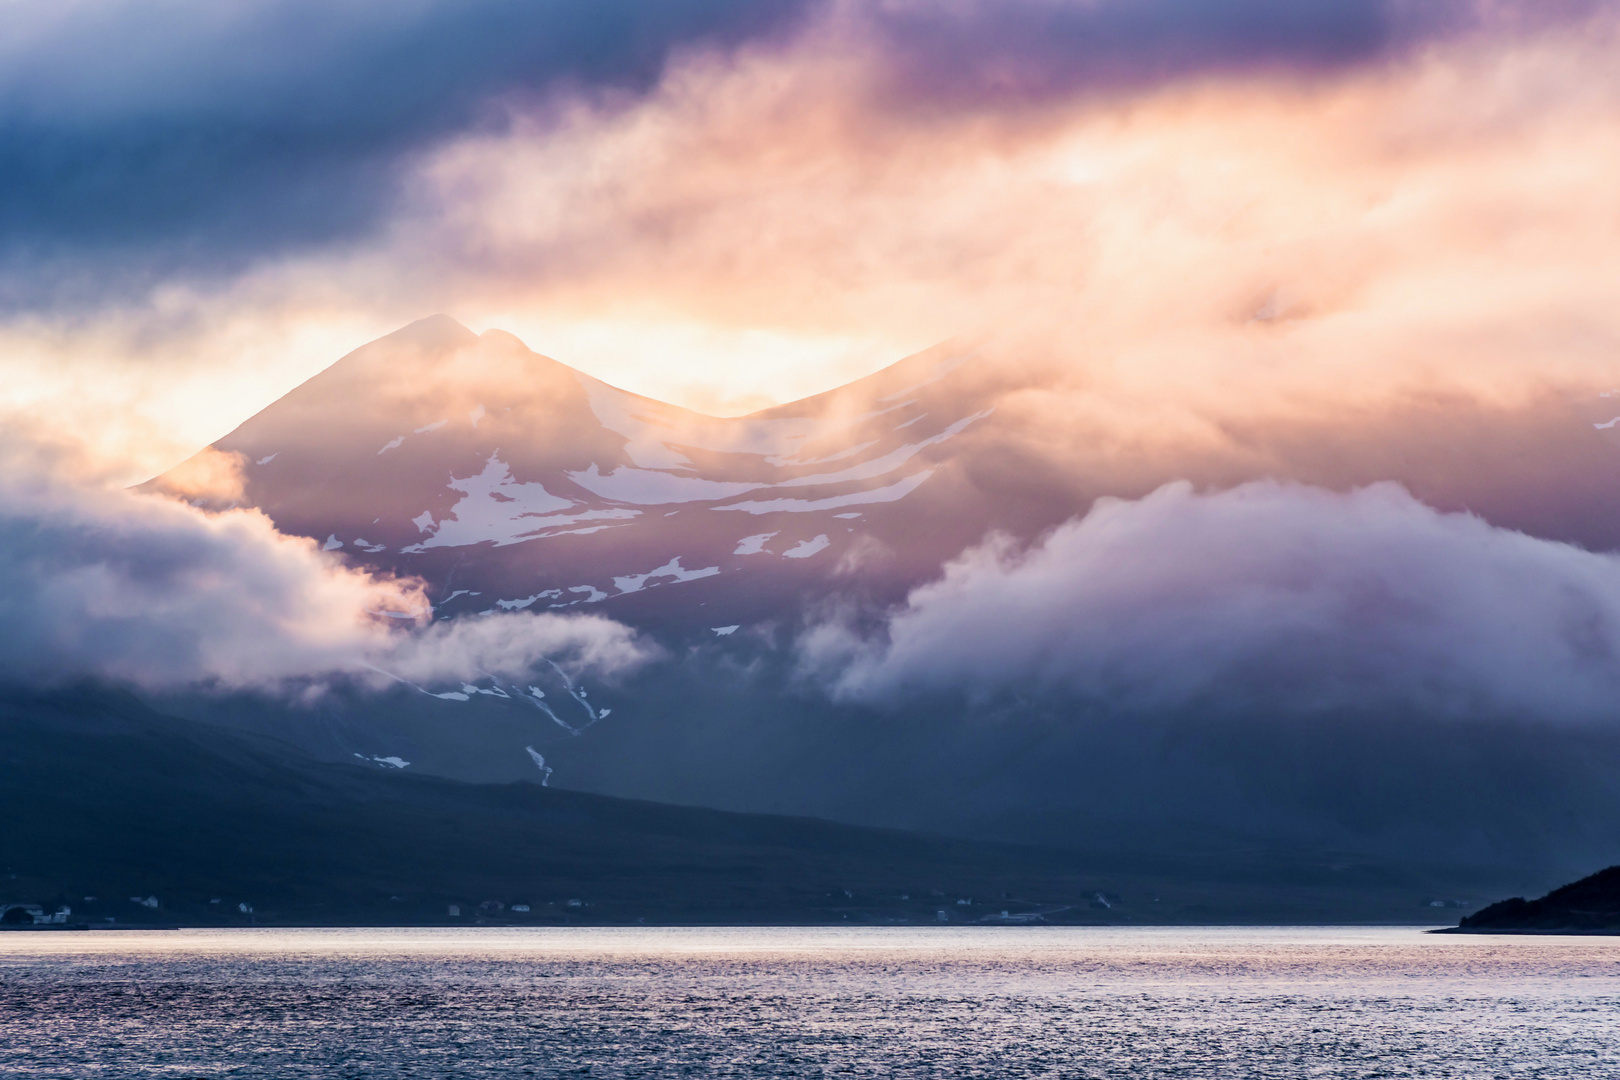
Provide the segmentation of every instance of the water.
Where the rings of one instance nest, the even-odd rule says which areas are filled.
[[[1408,929],[939,928],[867,929],[544,929],[163,931],[0,934],[0,1075],[8,1077],[888,1077],[1099,1078],[1620,1077],[1620,939],[1433,937]]]

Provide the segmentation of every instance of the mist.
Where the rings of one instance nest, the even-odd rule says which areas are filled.
[[[50,454],[16,453],[0,483],[0,682],[45,688],[88,678],[162,691],[188,687],[223,690],[255,689],[306,697],[334,678],[379,688],[403,681],[427,683],[493,674],[517,678],[548,660],[579,672],[610,675],[634,669],[653,655],[630,628],[603,617],[518,612],[437,623],[421,582],[351,567],[307,538],[284,535],[257,509],[205,512],[178,498],[131,493],[49,465]]]

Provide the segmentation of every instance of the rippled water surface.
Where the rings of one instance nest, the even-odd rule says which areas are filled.
[[[1620,1077],[1620,941],[1591,938],[1433,937],[1408,929],[939,928],[920,929],[631,929],[285,930],[0,934],[0,1075],[64,1077],[404,1077],[589,1076],[594,1077],[1287,1077]]]

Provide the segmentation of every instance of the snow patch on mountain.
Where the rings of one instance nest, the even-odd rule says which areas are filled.
[[[640,505],[663,505],[673,503],[712,501],[728,498],[767,486],[756,482],[715,481],[673,473],[621,466],[605,474],[600,473],[594,462],[587,470],[566,474],[570,480],[599,497],[618,502]]]
[[[482,695],[498,697],[504,699],[510,699],[510,695],[498,685],[488,688],[482,688],[470,683],[464,683],[461,688],[462,693],[468,695]]]
[[[525,749],[531,759],[542,774],[541,786],[548,786],[553,770],[546,764],[545,759],[533,746],[526,746]]]
[[[672,472],[622,466],[603,474],[594,462],[587,470],[567,473],[569,479],[596,496],[616,502],[640,505],[667,505],[673,503],[715,501],[757,491],[810,486],[826,486],[874,479],[893,473],[922,451],[956,436],[973,423],[990,415],[991,410],[985,410],[959,420],[935,435],[921,441],[900,446],[877,458],[836,471],[815,473],[768,483],[741,481],[718,481]]]
[[[893,484],[878,488],[815,500],[783,498],[768,500],[752,500],[713,507],[714,510],[741,511],[756,515],[777,512],[814,512],[848,506],[899,501],[915,490],[933,474],[930,468],[909,476]]]
[[[579,376],[579,381],[586,392],[592,411],[603,426],[626,439],[625,453],[637,467],[645,469],[678,469],[692,466],[690,459],[670,447],[660,435],[667,434],[673,437],[673,428],[665,423],[659,413],[669,408],[658,403],[637,397],[589,377]]]
[[[532,538],[541,539],[562,535],[587,535],[609,529],[623,526],[627,522],[616,522],[608,524],[602,524],[578,528],[559,529],[535,534]],[[581,515],[584,516],[617,516],[609,515]]]
[[[543,591],[527,598],[496,601],[496,606],[504,610],[521,610],[530,606],[539,600],[558,597],[562,596],[562,591],[557,589]]]
[[[591,585],[571,586],[567,591],[573,593],[583,592],[589,594],[582,599],[573,603],[594,603],[607,599],[609,594]]]
[[[764,546],[768,541],[776,536],[777,531],[744,537],[739,541],[733,555],[739,556],[763,553],[768,553]]]
[[[663,566],[643,574],[636,574],[614,577],[614,583],[621,595],[639,591],[650,583],[655,584],[662,583],[661,579],[671,579],[677,583],[705,578],[717,575],[721,572],[718,565],[702,569],[688,570],[681,567],[681,556],[676,556]]]
[[[550,513],[574,507],[574,501],[548,492],[540,482],[519,483],[497,453],[492,453],[479,474],[465,478],[451,478],[448,487],[462,495],[444,520],[440,521],[426,540],[402,550],[416,552],[436,547],[457,547],[492,541],[496,547],[522,542],[549,526],[571,524],[587,518],[617,518],[633,516],[638,512],[620,509],[585,511],[571,516]],[[412,520],[420,527],[427,512]]]
[[[878,478],[894,471],[924,449],[944,442],[958,435],[970,425],[991,415],[993,410],[987,409],[956,421],[935,435],[918,442],[902,446],[880,457],[834,473],[814,474],[782,481],[774,487],[791,487],[830,484]]]
[[[831,544],[828,535],[822,534],[810,540],[801,541],[793,548],[783,553],[783,558],[801,559],[810,557],[825,549]]]

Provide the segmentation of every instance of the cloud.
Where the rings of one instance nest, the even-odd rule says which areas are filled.
[[[153,491],[197,505],[230,506],[245,501],[244,480],[245,456],[236,452],[223,452],[210,447],[205,448],[153,481],[151,486]]]
[[[377,123],[403,136],[352,212],[317,184],[303,203],[301,153],[254,149],[244,160],[268,171],[270,194],[342,219],[283,249],[276,207],[254,195],[193,235],[157,214],[115,211],[143,260],[174,240],[177,261],[127,291],[110,283],[99,248],[61,248],[76,307],[23,295],[58,279],[31,269],[52,250],[53,225],[15,245],[13,315],[0,318],[0,358],[10,398],[26,394],[60,423],[143,459],[146,478],[216,437],[347,350],[433,311],[513,332],[540,351],[641,393],[696,406],[814,394],[957,333],[997,332],[1000,362],[1048,397],[1021,403],[1030,437],[1061,458],[1082,435],[1089,445],[1218,442],[1234,424],[1380,410],[1413,395],[1452,394],[1510,406],[1552,389],[1609,390],[1620,325],[1609,284],[1620,272],[1620,109],[1615,4],[1557,5],[1556,20],[1521,4],[1273,5],[1268,0],[855,4],[787,13],[762,37],[738,28],[726,48],[676,47],[631,91],[607,92],[582,77],[496,93],[474,77],[453,121]],[[444,11],[426,4],[383,31],[317,41],[304,70],[263,31],[267,58],[226,65],[217,79],[251,81],[251,91],[211,94],[214,76],[179,61],[166,91],[35,94],[19,82],[31,123],[83,134],[88,175],[118,175],[103,127],[213,116],[225,132],[260,124],[356,124],[358,135],[315,139],[337,155],[368,146],[366,96],[281,94],[278,79],[319,87],[353,40],[382,41]],[[77,196],[76,164],[41,188],[96,236],[96,210],[124,196]],[[187,180],[160,189],[201,216],[237,182]],[[1183,13],[1210,51],[1203,61],[1173,62]],[[1117,56],[1140,80],[1086,82],[1096,57]],[[213,266],[221,243],[247,260],[230,273]],[[1341,36],[1370,53],[1330,62]],[[1240,29],[1275,16],[1277,42]],[[1410,22],[1412,11],[1451,13],[1428,29]],[[445,30],[447,56],[471,41]],[[113,440],[108,416],[131,429]]]
[[[376,664],[412,681],[461,680],[481,672],[504,677],[521,677],[546,660],[569,669],[611,676],[635,669],[653,657],[655,649],[639,639],[632,629],[603,616],[516,612],[477,615],[433,624],[427,628],[388,639],[384,648],[374,654]]]
[[[894,704],[914,695],[960,694],[972,699],[1067,699],[1126,714],[1188,709],[1298,716],[1340,711],[1416,713],[1433,717],[1605,722],[1620,699],[1620,559],[1498,528],[1468,514],[1435,512],[1389,482],[1343,494],[1275,482],[1258,482],[1203,495],[1184,482],[1167,485],[1140,501],[1105,500],[1023,552],[994,538],[948,565],[941,579],[917,589],[875,629],[829,621],[810,630],[800,642],[802,669],[845,700]]]
[[[1620,82],[1607,73],[1615,23],[1501,39],[1464,38],[1381,66],[1333,71],[1305,81],[1269,73],[1209,74],[1097,99],[1064,96],[1027,109],[914,111],[891,100],[896,55],[836,24],[786,50],[756,49],[722,61],[698,56],[676,67],[656,91],[627,109],[586,103],[448,143],[423,160],[399,237],[434,257],[397,260],[477,282],[482,316],[549,352],[561,312],[630,327],[677,319],[815,338],[848,333],[920,348],[955,333],[1000,332],[1010,364],[1065,375],[1115,398],[1097,413],[1139,417],[1142,428],[1233,403],[1249,412],[1314,394],[1322,403],[1444,386],[1507,395],[1563,379],[1605,379],[1619,330],[1602,284],[1615,272],[1615,194],[1591,163],[1620,157]],[[620,379],[657,394],[640,372]],[[760,365],[750,352],[736,377]]]
[[[1585,20],[1615,7],[1609,0],[1552,0],[1548,2],[1457,0],[1318,0],[1312,4],[1279,0],[954,0],[900,0],[844,7],[845,16],[866,36],[881,41],[892,62],[887,84],[899,99],[924,110],[1024,108],[1077,95],[1109,95],[1213,76],[1246,76],[1263,73],[1309,77],[1335,74],[1354,66],[1400,62],[1423,50],[1473,36],[1520,37]]]
[[[680,0],[650,5],[624,0],[540,0],[536,2],[412,0],[402,4],[260,0],[224,4],[177,0],[157,4],[87,0],[57,4],[26,0],[6,6],[8,32],[0,47],[0,264],[24,271],[5,275],[0,301],[24,305],[62,293],[79,302],[108,287],[109,270],[149,283],[177,271],[237,270],[264,255],[353,240],[371,233],[390,213],[398,168],[412,153],[446,134],[480,126],[493,99],[535,98],[560,83],[637,91],[654,82],[673,48],[725,44],[769,31],[795,15],[800,0]],[[87,256],[105,264],[92,282],[83,281]]]
[[[945,3],[904,0],[538,0],[534,2],[417,0],[385,7],[356,1],[248,0],[234,3],[24,0],[7,6],[8,32],[0,50],[0,303],[13,307],[92,305],[111,291],[133,296],[168,279],[202,280],[249,271],[262,260],[291,253],[372,243],[401,215],[400,195],[419,159],[456,137],[506,129],[511,109],[544,120],[559,89],[622,105],[655,91],[673,58],[730,53],[747,46],[776,55],[799,37],[835,34],[879,62],[883,96],[924,111],[969,112],[1173,83],[1200,76],[1282,69],[1318,72],[1406,55],[1413,47],[1485,26],[1522,32],[1607,4],[1388,0],[967,0]]]
[[[283,535],[258,511],[236,510],[210,515],[176,499],[73,484],[37,471],[23,472],[11,461],[0,491],[0,681],[44,685],[91,675],[154,689],[200,684],[224,688],[304,686],[339,677],[380,684],[390,677],[414,681],[475,678],[481,673],[517,677],[546,659],[603,674],[629,670],[650,656],[632,630],[603,617],[507,614],[435,623],[419,582],[354,571],[306,539]]]
[[[1324,0],[1306,5],[1280,0],[1012,0],[970,0],[954,3],[903,2],[870,6],[867,16],[897,61],[895,80],[911,100],[955,105],[1015,104],[1087,90],[1132,88],[1196,75],[1267,68],[1328,69],[1390,55],[1441,34],[1456,32],[1471,23],[1472,3],[1449,0],[1428,4],[1419,20],[1408,6],[1383,0]]]

